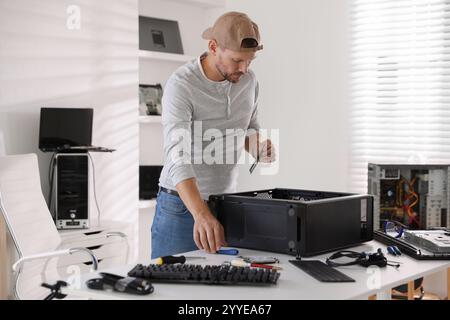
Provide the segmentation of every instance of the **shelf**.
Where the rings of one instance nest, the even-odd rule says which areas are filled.
[[[168,53],[160,52],[143,50],[139,50],[139,57],[143,59],[154,60],[158,60],[183,63],[193,60],[196,57],[187,55]]]
[[[162,123],[162,117],[160,116],[139,116],[139,123],[145,124],[146,123]]]
[[[195,5],[204,8],[222,8],[226,6],[225,0],[169,0],[171,1],[186,4]]]
[[[156,207],[156,200],[140,200],[139,203],[139,209],[152,208]]]

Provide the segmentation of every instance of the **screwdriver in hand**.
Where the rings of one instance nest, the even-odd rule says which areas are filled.
[[[259,162],[260,157],[259,154],[250,168],[249,170],[250,174],[252,174],[256,167]]]
[[[175,256],[165,256],[157,259],[156,262],[157,265],[170,264],[178,264],[176,263],[184,264],[187,260],[188,259],[206,259],[206,257],[197,257]]]

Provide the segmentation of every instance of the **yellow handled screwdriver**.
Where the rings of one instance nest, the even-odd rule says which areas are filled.
[[[177,256],[179,257],[173,256],[165,256],[157,259],[156,262],[157,265],[170,264],[178,264],[176,263],[184,264],[187,260],[188,259],[206,259],[206,257],[195,257]]]

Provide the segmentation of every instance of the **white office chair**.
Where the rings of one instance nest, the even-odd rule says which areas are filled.
[[[14,293],[17,299],[40,299],[49,295],[50,291],[40,286],[44,282],[54,283],[59,278],[56,269],[57,261],[56,257],[81,253],[90,257],[93,269],[97,270],[98,262],[94,254],[86,248],[77,248],[61,249],[61,239],[52,218],[42,193],[37,157],[34,153],[25,155],[16,155],[0,157],[0,208],[20,258],[13,264],[13,271],[15,276],[14,287]],[[114,232],[106,236],[119,236],[126,239],[124,233]]]

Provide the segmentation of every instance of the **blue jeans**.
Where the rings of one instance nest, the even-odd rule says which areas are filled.
[[[152,259],[164,256],[182,253],[198,249],[193,238],[193,232],[194,220],[192,215],[178,196],[169,194],[164,192],[159,192],[157,198],[157,202],[155,215],[151,229],[152,245],[152,250],[151,255]]]

